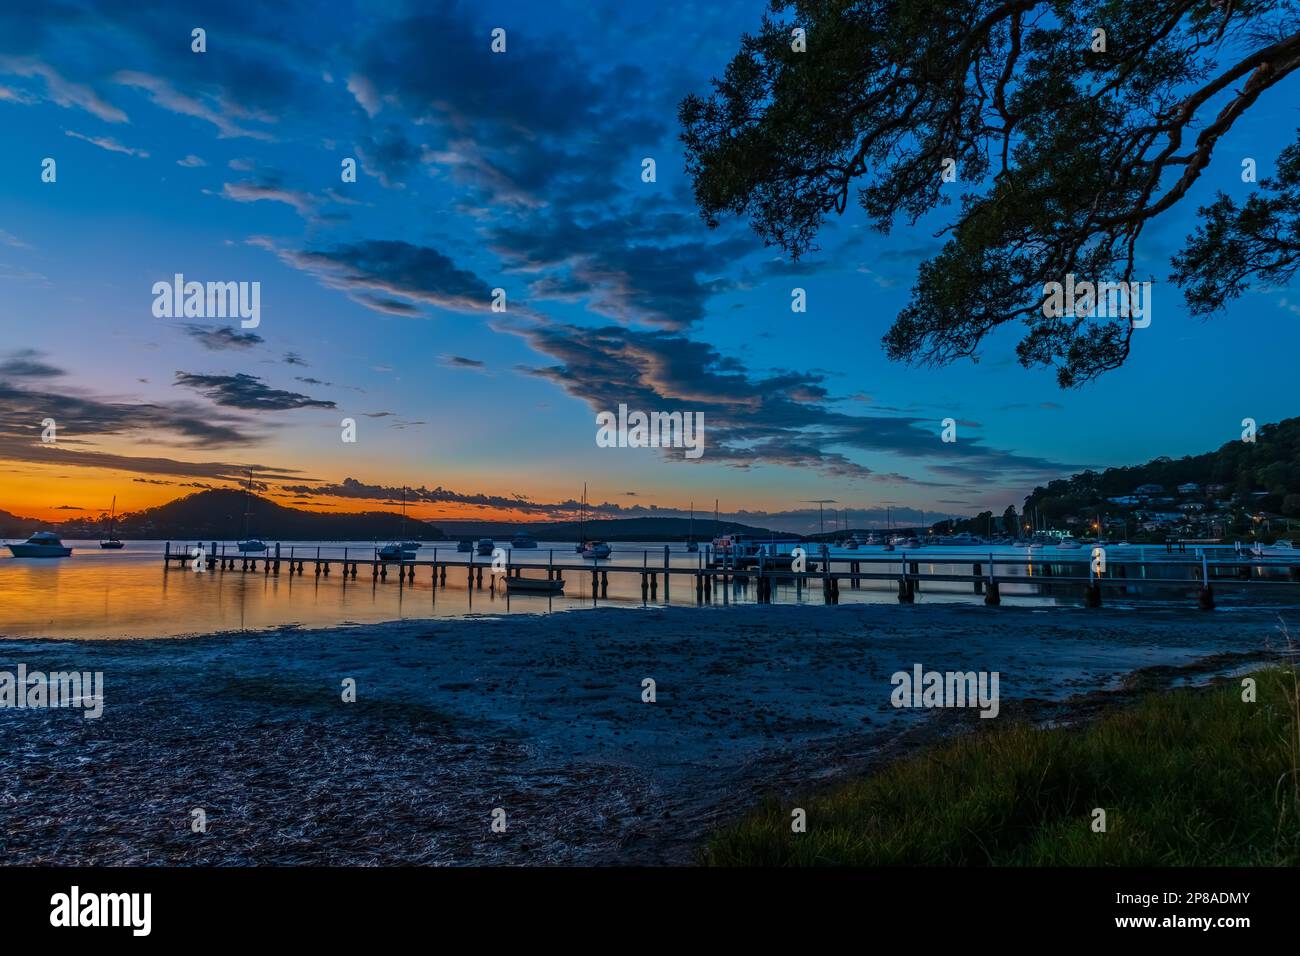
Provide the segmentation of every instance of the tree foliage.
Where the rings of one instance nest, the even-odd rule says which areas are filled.
[[[1016,351],[1022,364],[1054,367],[1062,387],[1077,386],[1126,361],[1134,328],[1128,318],[1044,315],[1043,288],[1070,273],[1090,281],[1142,281],[1135,263],[1138,241],[1146,225],[1178,203],[1206,169],[1220,140],[1260,96],[1300,67],[1298,0],[986,0],[777,0],[758,33],[746,37],[709,96],[687,96],[679,112],[696,201],[706,222],[715,227],[727,215],[747,216],[761,238],[797,257],[811,249],[827,216],[845,212],[852,191],[874,226],[885,233],[901,217],[911,223],[962,193],[937,255],[920,264],[910,300],[883,339],[889,356],[921,365],[977,356],[987,334],[1009,322],[1026,326]],[[1220,281],[1239,292],[1254,276],[1274,281],[1295,270],[1296,161],[1281,164],[1268,196],[1239,207],[1221,198],[1207,223],[1174,265],[1193,306],[1221,307]],[[941,174],[946,159],[955,160],[960,183],[944,184]],[[792,29],[806,30],[806,53],[792,49]]]

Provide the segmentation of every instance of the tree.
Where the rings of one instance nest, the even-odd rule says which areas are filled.
[[[1128,317],[1056,314],[1045,307],[1046,285],[1073,273],[1079,280],[1140,282],[1134,259],[1144,227],[1180,202],[1208,165],[1219,142],[1260,97],[1300,67],[1300,0],[949,0],[941,4],[916,0],[775,0],[757,35],[747,35],[709,97],[687,96],[678,110],[695,197],[705,221],[715,227],[724,215],[747,215],[762,239],[797,258],[811,249],[828,214],[845,212],[852,188],[873,226],[885,233],[902,216],[912,224],[964,189],[939,253],[920,264],[910,300],[882,340],[891,359],[934,365],[977,356],[987,334],[1017,320],[1028,327],[1016,350],[1022,365],[1054,367],[1061,387],[1077,386],[1125,362],[1134,328]],[[1212,311],[1254,279],[1273,281],[1294,274],[1300,156],[1287,152],[1261,197],[1239,208],[1222,196],[1174,264],[1173,276],[1194,308]],[[944,183],[943,170],[956,169],[961,185]],[[807,31],[805,45],[790,41],[795,26]]]
[[[1004,512],[1002,519],[1003,529],[1009,536],[1015,539],[1020,537],[1020,522],[1016,509],[1014,505],[1009,505]]]

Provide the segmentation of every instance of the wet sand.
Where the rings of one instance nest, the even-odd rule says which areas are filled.
[[[933,605],[887,606],[598,609],[551,616],[414,621],[312,630],[289,628],[186,639],[119,641],[0,639],[0,669],[104,671],[104,715],[88,721],[76,710],[0,710],[0,858],[11,864],[654,864],[690,862],[710,830],[769,793],[800,789],[893,757],[963,722],[974,713],[893,708],[889,675],[911,669],[999,671],[1003,719],[1049,712],[1064,719],[1127,687],[1135,670],[1155,674],[1214,672],[1282,645],[1277,612],[1031,608]],[[190,832],[193,808],[206,810],[207,833]],[[357,702],[340,699],[345,678],[356,680]],[[494,808],[505,810],[506,833],[491,831]],[[641,701],[645,677],[656,682],[656,702]]]

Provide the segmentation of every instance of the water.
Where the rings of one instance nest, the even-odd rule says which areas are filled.
[[[394,569],[385,580],[375,580],[364,563],[355,579],[344,579],[337,563],[329,576],[315,577],[312,562],[318,546],[326,556],[341,557],[344,549],[366,561],[373,553],[372,542],[298,542],[282,545],[282,574],[233,571],[196,573],[181,565],[163,572],[163,541],[129,541],[123,551],[103,551],[96,541],[66,540],[75,552],[67,559],[13,559],[6,550],[0,558],[0,636],[101,638],[166,637],[292,625],[307,627],[478,614],[538,614],[602,605],[642,606],[640,574],[609,574],[608,593],[593,597],[590,573],[567,571],[565,596],[509,595],[489,589],[487,567],[482,590],[468,588],[465,570],[449,569],[446,587],[432,588],[430,568],[416,567],[416,582],[399,582]],[[1080,586],[1064,584],[1042,586],[1041,569],[1025,565],[998,568],[1003,603],[1048,606],[1080,603]],[[923,574],[969,574],[970,565],[945,562],[943,557],[1027,557],[1024,547],[938,547],[907,553]],[[862,570],[890,574],[890,580],[863,581],[860,590],[841,582],[840,603],[895,603],[903,552],[891,552],[889,564],[862,566]],[[663,570],[664,545],[651,542],[615,543],[613,558],[598,565]],[[575,554],[573,542],[539,542],[539,548],[513,551],[513,560],[544,565],[551,555],[557,564],[593,566]],[[918,602],[981,602],[969,582],[924,582]],[[645,603],[691,606],[697,602],[692,579],[675,575],[667,601],[661,574],[657,596]],[[822,604],[822,591],[817,583],[798,589],[791,582],[776,587],[775,602]],[[753,586],[713,589],[713,604],[755,602]],[[696,568],[702,557],[673,544],[669,556],[672,568]],[[437,560],[468,563],[471,555],[455,552],[455,543],[437,543]],[[877,546],[853,552],[832,550],[832,555],[850,560],[886,556]],[[1163,548],[1133,548],[1130,557],[1150,561],[1185,556],[1166,556]],[[287,560],[291,554],[307,561],[303,576],[287,574]],[[433,560],[436,546],[427,543],[417,554],[417,560]],[[1059,552],[1061,560],[1087,560],[1087,551]],[[1166,599],[1186,605],[1186,592],[1172,588]],[[1131,596],[1108,591],[1108,605]],[[545,577],[545,571],[529,570],[526,576]],[[1178,568],[1178,576],[1191,576],[1190,569]],[[490,559],[475,557],[476,566],[487,564]],[[1294,598],[1293,588],[1279,588]]]

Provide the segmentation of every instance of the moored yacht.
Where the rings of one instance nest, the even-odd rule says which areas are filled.
[[[536,549],[539,545],[533,536],[525,532],[518,532],[513,537],[511,541],[512,547],[516,549]]]
[[[116,499],[114,495],[109,526],[109,533],[107,539],[100,542],[101,549],[110,550],[116,550],[124,548],[124,544],[117,535],[115,529],[115,511]]]
[[[479,556],[491,557],[496,546],[494,540],[490,538],[481,538],[477,544],[476,551]]]
[[[468,553],[474,551],[474,541],[471,539],[464,539],[459,541],[456,550],[460,553]]]
[[[605,559],[610,557],[612,550],[611,546],[607,542],[593,540],[585,542],[581,545],[581,554],[584,559]]]
[[[22,544],[9,544],[8,547],[15,558],[53,558],[70,556],[72,549],[63,545],[59,536],[52,532],[35,532]]]

